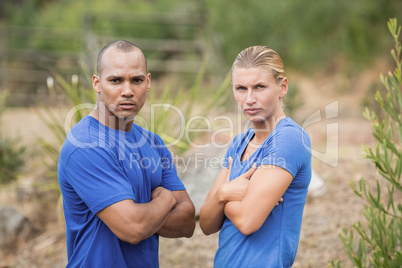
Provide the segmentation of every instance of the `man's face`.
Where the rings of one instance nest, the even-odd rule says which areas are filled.
[[[106,122],[113,122],[134,118],[143,106],[145,102],[147,93],[151,84],[151,75],[146,72],[146,66],[144,57],[139,49],[134,49],[129,52],[124,52],[112,47],[105,51],[102,60],[102,70],[100,70],[99,76],[94,75],[92,79],[94,89],[98,94],[98,101],[100,112],[100,116],[104,117]]]

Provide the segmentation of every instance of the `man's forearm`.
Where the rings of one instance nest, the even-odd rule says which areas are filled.
[[[168,205],[171,203],[169,199],[164,197],[164,193],[161,193],[154,199],[149,203],[144,205],[143,209],[145,210],[143,214],[144,218],[144,223],[147,229],[148,237],[158,232],[164,225],[169,218],[170,214],[175,206]],[[164,190],[167,191],[169,190]]]
[[[164,225],[171,211],[177,203],[175,198],[169,190],[163,190],[158,193],[150,203],[136,203],[130,199],[123,200],[112,205],[98,212],[97,215],[110,229],[118,238],[129,243],[136,244],[153,235]]]
[[[191,203],[185,202],[181,202],[176,204],[176,205],[170,212],[165,222],[158,232],[157,232],[160,236],[169,238],[190,237],[192,236],[195,228],[195,221],[194,217],[195,213],[194,207]]]

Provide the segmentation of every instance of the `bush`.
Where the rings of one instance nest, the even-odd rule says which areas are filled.
[[[17,179],[17,174],[22,168],[24,164],[23,154],[25,151],[25,147],[19,145],[18,139],[14,138],[5,138],[0,132],[0,184],[4,184],[9,183]],[[0,95],[0,114],[5,110],[6,102],[8,95],[8,91],[3,91]]]
[[[294,119],[296,115],[297,110],[303,106],[304,102],[303,98],[300,93],[300,89],[296,84],[290,83],[289,82],[289,87],[288,92],[285,98],[284,99],[285,111],[286,115]]]
[[[375,97],[385,116],[381,120],[376,112],[366,109],[365,117],[371,121],[374,129],[373,135],[378,142],[375,150],[365,147],[365,157],[374,163],[382,180],[377,180],[374,192],[367,180],[361,179],[358,186],[352,183],[353,192],[365,202],[365,208],[364,215],[368,224],[359,222],[349,229],[345,228],[340,236],[346,252],[355,267],[401,267],[402,263],[402,206],[401,202],[402,192],[401,176],[402,171],[402,74],[401,44],[398,39],[402,27],[397,27],[397,19],[389,19],[388,27],[394,39],[395,46],[391,53],[396,63],[396,68],[386,76],[381,76],[381,80],[386,89],[386,94],[383,98],[378,90]],[[334,267],[336,262],[332,261],[329,263]],[[340,261],[336,267],[341,267]],[[387,191],[383,190],[386,186]]]
[[[24,164],[24,160],[23,160],[22,156],[25,151],[25,147],[18,146],[18,140],[11,139],[7,138],[0,137],[0,184],[5,184],[13,181],[17,179],[17,175],[19,171],[20,171]]]

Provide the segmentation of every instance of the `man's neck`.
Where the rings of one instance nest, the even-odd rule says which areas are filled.
[[[98,107],[95,107],[95,108],[89,115],[96,119],[97,120],[102,124],[110,128],[122,131],[130,132],[131,128],[133,124],[134,117],[130,118],[120,118],[113,116],[107,116],[99,111]]]

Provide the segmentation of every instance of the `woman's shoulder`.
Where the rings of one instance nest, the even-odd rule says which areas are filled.
[[[272,135],[271,140],[280,141],[292,146],[296,146],[300,145],[310,147],[311,141],[310,143],[310,138],[307,132],[299,125],[290,118],[286,117],[280,121],[276,128],[275,133]]]
[[[232,144],[237,144],[242,143],[245,139],[249,139],[250,137],[250,136],[254,135],[254,131],[253,128],[249,128],[244,132],[237,134],[234,138],[232,142]]]
[[[303,128],[292,119],[289,117],[284,117],[279,123],[277,127],[278,132],[296,135],[304,135],[308,136],[308,134],[305,130],[304,128]]]
[[[291,118],[289,117],[285,117],[278,123],[278,127],[281,128],[294,128],[300,131],[301,131],[305,130]]]

